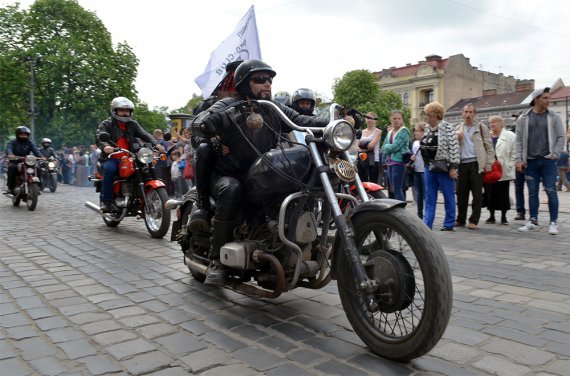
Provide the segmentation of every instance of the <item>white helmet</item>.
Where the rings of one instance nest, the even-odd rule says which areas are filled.
[[[117,97],[112,100],[110,107],[112,117],[113,117],[119,121],[124,123],[128,122],[132,120],[132,114],[134,110],[134,104],[128,99],[124,97]],[[118,116],[116,112],[117,109],[126,109],[130,110],[130,116]]]

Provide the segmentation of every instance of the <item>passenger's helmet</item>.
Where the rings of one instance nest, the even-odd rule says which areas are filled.
[[[290,107],[291,105],[291,98],[288,92],[279,92],[275,94],[273,98],[273,101],[279,102],[286,106]]]
[[[52,143],[51,139],[47,138],[43,138],[41,141],[41,145],[45,147],[46,148],[48,148],[51,144]]]
[[[250,94],[249,79],[252,73],[259,72],[267,72],[272,78],[277,74],[269,65],[262,61],[257,59],[251,59],[245,61],[238,66],[235,72],[234,80],[237,92],[245,95]]]
[[[293,93],[292,100],[292,108],[298,112],[305,115],[309,115],[313,113],[315,107],[316,101],[316,97],[314,92],[310,89],[304,88],[300,88]],[[311,105],[310,109],[300,108],[298,104],[299,100],[303,99],[311,101]]]
[[[20,135],[27,134],[27,137],[24,138],[28,139],[31,134],[31,132],[29,128],[24,126],[21,126],[16,128],[16,132],[15,133],[17,138],[20,138]]]
[[[132,114],[134,110],[134,104],[128,99],[124,97],[117,97],[112,100],[110,107],[112,117],[120,122],[124,123],[128,122],[132,120]],[[117,109],[126,109],[130,110],[130,116],[118,116],[116,112]]]

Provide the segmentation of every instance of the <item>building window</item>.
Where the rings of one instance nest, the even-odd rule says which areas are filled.
[[[428,93],[428,102],[433,102],[434,100],[434,91],[432,90],[431,89]]]
[[[420,101],[419,105],[421,106],[419,107],[423,107],[434,100],[434,93],[433,89],[425,89],[420,91],[420,96],[419,94]]]
[[[403,98],[403,104],[407,106],[408,104],[409,106],[409,94],[406,92],[405,91]]]

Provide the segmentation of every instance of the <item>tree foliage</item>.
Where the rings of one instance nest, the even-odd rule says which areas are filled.
[[[355,70],[346,73],[341,79],[336,78],[333,88],[334,101],[342,105],[357,109],[362,113],[371,112],[377,113],[379,119],[378,123],[381,128],[385,128],[390,122],[390,115],[393,110],[401,110],[404,114],[404,121],[406,126],[410,127],[410,112],[409,108],[405,107],[399,95],[391,91],[382,91],[376,83],[373,74],[367,70]]]
[[[0,129],[4,135],[10,133],[18,126],[29,124],[31,63],[35,74],[34,87],[36,116],[35,121],[35,140],[48,136],[56,144],[81,144],[93,142],[94,131],[100,121],[109,116],[109,102],[116,96],[126,96],[136,103],[138,99],[134,84],[137,74],[138,60],[130,46],[124,42],[113,47],[111,36],[99,18],[93,13],[82,8],[76,0],[36,0],[28,10],[20,10],[18,4],[0,9],[0,74],[2,81],[0,88]]]

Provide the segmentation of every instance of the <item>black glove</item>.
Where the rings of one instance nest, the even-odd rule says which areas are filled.
[[[220,140],[216,137],[212,137],[210,140],[210,145],[211,143],[212,148],[217,155],[222,156],[223,154],[223,145]]]

